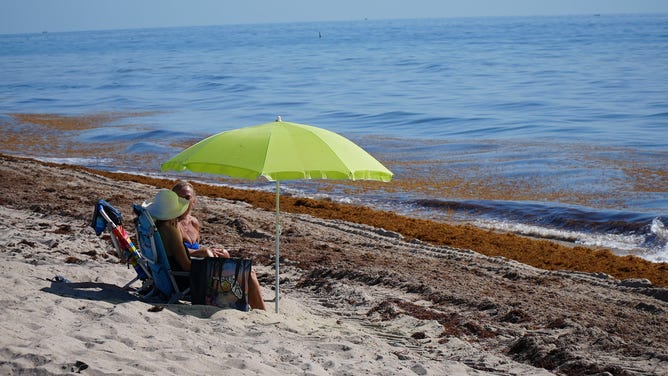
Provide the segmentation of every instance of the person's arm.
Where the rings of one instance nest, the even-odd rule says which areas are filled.
[[[191,223],[192,227],[196,230],[196,236],[197,238],[195,239],[198,243],[201,242],[201,236],[200,232],[201,228],[199,220],[194,216],[191,215]]]
[[[203,247],[197,250],[189,250],[190,257],[196,257],[200,258],[209,257],[218,257],[229,258],[230,256],[228,252],[224,249],[220,248],[211,248],[209,247],[205,248]]]

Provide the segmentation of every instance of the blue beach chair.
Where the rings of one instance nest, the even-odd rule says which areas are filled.
[[[172,304],[182,299],[190,291],[189,287],[181,291],[175,277],[190,277],[190,273],[184,272],[172,271],[167,257],[163,243],[157,228],[153,219],[144,206],[133,203],[133,209],[136,215],[135,223],[140,251],[150,270],[153,279],[154,289],[147,297],[160,294],[166,298],[168,304]]]
[[[120,260],[124,263],[133,267],[138,275],[122,287],[125,289],[129,288],[135,281],[142,281],[142,288],[138,291],[145,291],[152,283],[151,273],[145,260],[130,238],[123,226],[122,219],[122,213],[106,201],[100,198],[95,206],[91,226],[99,237],[106,230],[110,231],[112,243]]]

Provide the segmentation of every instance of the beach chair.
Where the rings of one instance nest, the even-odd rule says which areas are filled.
[[[150,271],[153,280],[154,288],[152,292],[147,297],[160,294],[166,298],[168,304],[172,304],[184,298],[189,292],[190,288],[180,290],[175,277],[185,277],[190,278],[190,273],[186,272],[172,271],[169,263],[161,237],[153,219],[145,207],[137,204],[133,204],[133,209],[136,215],[135,222],[140,253],[146,262]]]
[[[142,286],[138,291],[145,291],[152,283],[151,273],[145,260],[130,238],[122,223],[122,213],[104,200],[100,198],[95,206],[91,223],[91,227],[95,230],[97,236],[101,236],[104,230],[108,230],[114,247],[121,262],[133,267],[137,274],[134,278],[123,286],[124,290],[128,288],[137,281],[142,281]]]

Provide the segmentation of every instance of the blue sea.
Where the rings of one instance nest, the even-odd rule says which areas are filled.
[[[273,121],[278,115],[288,121],[319,126],[344,135],[367,150],[395,173],[393,182],[373,185],[319,181],[282,183],[282,194],[322,197],[440,221],[462,223],[584,245],[606,247],[621,255],[634,254],[655,262],[668,262],[668,15],[613,15],[387,20],[222,26],[0,35],[0,120],[5,132],[30,125],[16,123],[14,113],[71,115],[117,114],[87,130],[62,132],[62,148],[26,148],[21,155],[109,170],[163,176],[159,164],[184,147],[217,132]],[[253,189],[273,190],[274,184],[197,175],[188,178]],[[106,150],[84,157],[78,150]]]

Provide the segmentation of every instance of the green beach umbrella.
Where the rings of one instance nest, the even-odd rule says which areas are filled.
[[[262,176],[268,180],[276,182],[276,253],[275,258],[276,280],[276,290],[275,307],[278,314],[279,303],[280,212],[279,208],[280,180],[321,179],[390,181],[393,174],[377,160],[356,144],[341,135],[318,127],[282,121],[280,117],[274,122],[232,130],[213,135],[189,147],[162,164],[162,170],[190,171],[224,175],[237,178],[256,179]]]

